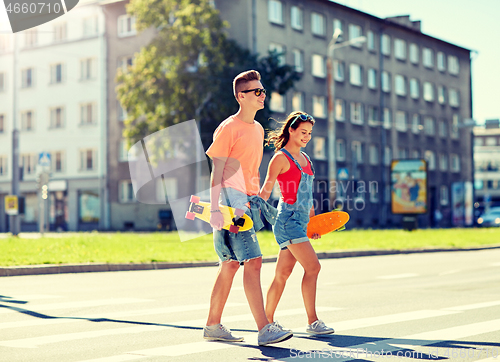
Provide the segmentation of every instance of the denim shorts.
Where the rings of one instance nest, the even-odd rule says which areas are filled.
[[[253,227],[247,231],[239,232],[236,234],[224,229],[220,230],[214,230],[213,232],[214,248],[218,256],[220,262],[231,260],[238,261],[242,266],[245,261],[261,257],[262,255],[254,227]],[[238,201],[242,201],[244,205],[247,201],[246,200],[234,200],[236,193],[230,193],[231,195],[230,199],[235,203],[241,203]],[[245,213],[251,218],[251,211],[246,207],[235,205],[238,207],[245,209]],[[226,206],[229,202],[225,200],[225,197],[222,197],[222,203]],[[223,191],[220,195],[224,195]]]
[[[304,211],[295,210],[291,208],[284,207],[279,210],[276,222],[273,228],[274,235],[280,249],[286,249],[287,245],[300,243],[308,241],[307,232],[307,227],[309,220],[309,213]]]

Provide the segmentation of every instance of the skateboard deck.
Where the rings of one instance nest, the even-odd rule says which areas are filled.
[[[224,218],[224,224],[223,228],[237,234],[240,231],[246,231],[252,228],[253,224],[253,220],[241,209],[237,209],[219,204],[219,208]],[[185,217],[190,220],[194,220],[195,217],[210,224],[210,215],[211,217],[210,209],[211,205],[207,202],[202,202],[198,196],[191,195],[190,204]]]
[[[349,214],[345,212],[341,211],[333,211],[321,214],[311,217],[308,226],[307,235],[310,239],[314,233],[318,234],[323,235],[327,234],[333,231],[339,231],[344,229],[344,225],[348,222],[349,218]]]

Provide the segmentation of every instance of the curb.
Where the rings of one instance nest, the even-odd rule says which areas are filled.
[[[69,265],[65,264],[57,265],[44,265],[22,266],[0,268],[0,277],[31,275],[99,272],[133,271],[144,270],[153,270],[183,268],[202,267],[217,266],[219,262],[213,261],[203,262],[183,262],[179,263],[171,262],[159,262],[135,264],[83,264]],[[390,250],[363,250],[332,252],[321,252],[317,253],[318,259],[329,259],[372,256],[425,253],[468,251],[477,251],[493,249],[500,249],[500,245],[468,248],[446,248],[424,249]],[[277,261],[277,256],[271,257],[264,257],[262,261],[266,263]]]

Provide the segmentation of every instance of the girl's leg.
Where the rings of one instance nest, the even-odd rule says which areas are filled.
[[[284,290],[285,285],[288,278],[293,270],[296,260],[289,250],[280,250],[277,261],[275,273],[275,276],[268,290],[266,298],[266,304],[265,309],[267,318],[271,324],[274,322],[274,314],[280,299]]]
[[[302,293],[305,307],[308,319],[308,325],[318,320],[315,307],[317,279],[321,267],[318,258],[310,242],[308,241],[297,244],[288,245],[288,249],[296,260],[304,267],[304,274],[302,282]]]

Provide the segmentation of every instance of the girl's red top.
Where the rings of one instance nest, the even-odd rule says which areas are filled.
[[[277,176],[277,181],[278,181],[282,196],[282,200],[288,204],[292,204],[296,202],[297,196],[298,187],[301,177],[301,172],[295,164],[293,160],[284,153],[283,153],[287,158],[289,160],[290,166],[289,170]],[[303,167],[303,171],[309,175],[313,175],[310,163],[306,156],[307,166]]]

